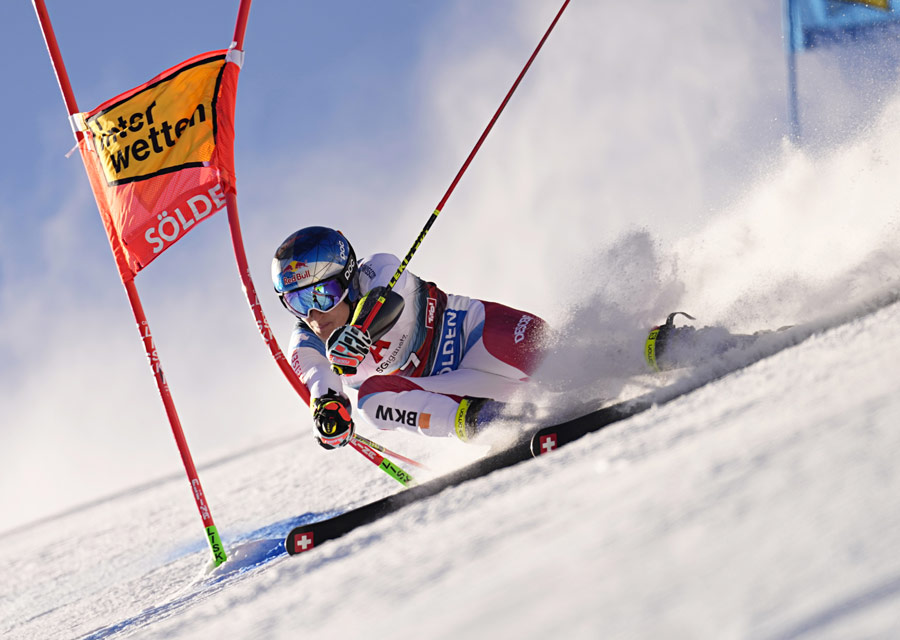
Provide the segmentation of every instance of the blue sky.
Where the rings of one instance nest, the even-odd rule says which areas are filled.
[[[507,302],[561,323],[569,309],[600,293],[652,316],[670,310],[653,306],[659,296],[619,277],[630,265],[597,271],[598,256],[619,246],[623,234],[643,229],[660,248],[700,228],[762,181],[782,157],[786,105],[780,10],[769,0],[712,6],[706,1],[601,4],[575,0],[410,266],[411,270],[437,282],[448,291]],[[285,346],[292,322],[269,291],[268,271],[272,250],[301,225],[330,224],[346,231],[360,256],[380,250],[404,255],[561,4],[544,0],[275,3],[258,0],[251,9],[237,100],[235,148],[241,220],[251,268],[267,317]],[[79,157],[64,158],[74,140],[30,3],[0,3],[5,153],[0,156],[0,402],[0,529],[181,469]],[[241,292],[224,215],[191,233],[136,280],[195,458],[201,463],[249,444],[309,429],[308,416],[263,347]],[[87,110],[197,53],[227,47],[239,2],[206,1],[135,3],[47,1],[80,108]],[[859,72],[834,54],[803,57],[804,115],[821,148],[840,143],[861,127],[858,114],[889,95],[895,67]],[[304,439],[297,456],[312,462],[319,453]]]

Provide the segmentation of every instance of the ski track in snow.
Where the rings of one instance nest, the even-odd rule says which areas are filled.
[[[321,457],[321,466],[297,464],[302,441],[293,440],[254,450],[203,471],[209,494],[216,497],[220,529],[233,554],[242,549],[261,564],[214,579],[204,571],[208,555],[179,477],[4,536],[0,560],[6,590],[0,605],[3,637],[182,638],[233,637],[364,637],[376,632],[425,637],[684,637],[823,638],[890,637],[900,632],[900,523],[896,497],[900,491],[900,399],[895,392],[899,371],[896,334],[900,305],[821,334],[677,400],[585,438],[551,455],[471,481],[357,530],[306,555],[288,558],[277,544],[291,526],[396,490],[377,476],[365,496],[341,489],[372,471],[350,453]],[[316,479],[328,467],[329,481]]]

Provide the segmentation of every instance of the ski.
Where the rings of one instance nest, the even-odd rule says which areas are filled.
[[[284,543],[288,554],[296,555],[313,549],[413,503],[433,496],[449,488],[557,449],[584,436],[676,399],[787,348],[798,344],[813,335],[865,316],[900,300],[900,291],[892,290],[875,297],[849,311],[809,324],[762,336],[752,349],[709,363],[672,384],[636,397],[600,408],[562,423],[527,432],[509,448],[481,459],[446,475],[361,506],[328,519],[295,527],[287,536]]]
[[[428,498],[457,485],[532,458],[532,431],[528,430],[511,446],[497,453],[491,454],[455,471],[425,483],[410,488],[321,521],[302,525],[291,530],[285,540],[285,547],[290,556],[308,551],[326,542],[340,537],[361,526],[371,523],[412,503]],[[636,412],[640,406],[636,400],[605,407],[549,428],[557,430],[562,434],[586,433],[590,430],[596,430],[601,422],[608,424],[623,419]]]
[[[288,554],[293,555],[312,550],[327,541],[338,538],[361,526],[373,522],[410,504],[435,495],[446,489],[488,474],[496,470],[510,466],[531,458],[528,439],[522,439],[511,447],[493,455],[489,455],[477,461],[448,474],[353,509],[331,518],[317,522],[302,525],[291,530],[285,540],[285,547]]]

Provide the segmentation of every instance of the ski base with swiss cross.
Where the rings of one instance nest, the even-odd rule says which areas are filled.
[[[325,520],[295,527],[286,537],[285,548],[290,555],[298,554],[312,549],[327,541],[340,537],[358,527],[372,522],[409,504],[435,495],[443,490],[532,458],[532,439],[530,432],[511,446],[443,476],[359,507]],[[602,408],[566,422],[543,429],[539,433],[552,430],[557,443],[555,448],[605,426],[626,418],[645,407],[634,402],[624,402]]]

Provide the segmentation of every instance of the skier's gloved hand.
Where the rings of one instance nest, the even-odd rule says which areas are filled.
[[[323,448],[332,449],[342,447],[349,443],[355,432],[355,427],[350,414],[350,401],[333,390],[329,390],[328,394],[312,400],[311,405],[316,430],[315,435],[318,442]]]
[[[354,375],[368,353],[372,343],[369,333],[357,325],[345,325],[336,330],[329,336],[326,347],[328,357],[335,372],[342,375]]]

